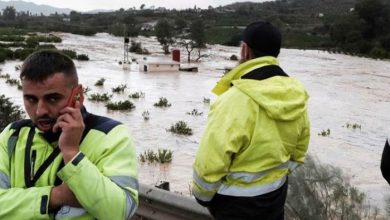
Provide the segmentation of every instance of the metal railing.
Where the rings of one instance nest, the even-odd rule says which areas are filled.
[[[180,196],[180,195],[151,186],[148,186],[144,184],[140,184],[139,191],[139,206],[133,219],[162,220],[204,220],[213,219],[210,215],[207,209],[201,206],[193,199],[189,197]]]

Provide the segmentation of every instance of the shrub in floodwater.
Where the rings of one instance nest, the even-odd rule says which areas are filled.
[[[158,149],[157,155],[157,159],[156,161],[160,163],[168,163],[172,161],[173,153],[173,151],[168,149]]]
[[[304,166],[299,167],[293,173],[289,175],[289,191],[286,203],[286,215],[291,219],[352,219],[376,219],[379,211],[377,207],[370,206],[368,201],[366,195],[348,182],[340,169],[332,166],[320,164],[310,156],[306,160]]]
[[[187,112],[186,114],[196,116],[200,116],[204,113],[202,112],[198,112],[198,110],[197,109],[193,109],[191,112]]]
[[[210,98],[203,97],[203,102],[206,104],[210,104]]]
[[[112,94],[110,95],[107,93],[100,94],[98,93],[94,93],[89,96],[88,100],[98,102],[105,102],[109,101],[112,97],[113,96]]]
[[[137,99],[140,98],[144,98],[145,97],[145,93],[141,91],[140,92],[136,92],[129,95],[129,98]]]
[[[89,59],[88,55],[84,54],[78,54],[76,59],[82,61],[88,61]]]
[[[152,163],[154,162],[165,163],[169,163],[172,161],[173,155],[173,151],[169,149],[161,149],[159,148],[156,153],[154,150],[150,149],[145,150],[142,154],[139,155],[139,160],[142,162],[148,162]]]
[[[76,51],[72,50],[65,49],[61,50],[61,52],[68,56],[72,59],[76,59],[77,58],[77,54]]]
[[[109,103],[105,105],[107,109],[112,110],[131,110],[135,108],[135,106],[131,101],[127,100],[123,101],[115,102],[109,102]]]
[[[150,115],[149,111],[144,111],[142,114],[143,117],[145,121],[149,120],[150,119]]]
[[[10,79],[10,75],[8,73],[6,74],[0,74],[0,78],[6,79]]]
[[[327,130],[323,130],[319,133],[317,134],[320,136],[329,136],[330,134],[330,129],[328,128]]]
[[[168,102],[167,98],[163,97],[160,97],[158,102],[153,104],[155,105],[153,106],[160,107],[170,107],[171,105],[172,104]]]
[[[361,125],[356,123],[350,124],[351,123],[346,123],[346,127],[349,128],[356,129],[360,129],[361,131]]]
[[[95,84],[95,86],[103,86],[105,81],[105,78],[100,78]]]
[[[188,127],[186,123],[183,121],[178,121],[178,122],[171,126],[168,130],[170,132],[182,135],[192,135],[193,133],[192,129]]]
[[[112,92],[117,93],[123,93],[124,91],[127,87],[127,85],[123,84],[120,85],[116,87],[112,88]]]
[[[17,79],[8,79],[7,78],[6,83],[12,86],[16,86],[15,85],[19,88],[20,87],[21,89],[21,85],[19,80]]]

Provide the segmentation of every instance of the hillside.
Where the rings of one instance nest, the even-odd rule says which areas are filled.
[[[27,12],[28,11],[33,15],[38,15],[42,14],[47,16],[51,14],[55,14],[56,12],[59,14],[68,14],[73,10],[66,8],[58,8],[47,5],[38,5],[34,3],[30,2],[20,1],[0,1],[0,9],[1,11],[7,7],[8,6],[13,6],[19,13],[19,11],[23,11]]]

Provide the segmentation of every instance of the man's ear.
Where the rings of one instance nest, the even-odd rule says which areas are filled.
[[[251,59],[252,57],[252,51],[250,47],[244,42],[242,42],[241,49],[241,61],[244,62]]]

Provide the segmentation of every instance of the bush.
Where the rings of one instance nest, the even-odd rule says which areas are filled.
[[[159,107],[170,107],[171,105],[165,97],[160,97],[158,102],[154,104],[154,106]]]
[[[76,59],[77,57],[77,53],[73,50],[69,50],[65,49],[60,51],[62,52],[62,53],[68,56],[72,59]]]
[[[145,93],[141,91],[140,92],[136,92],[129,95],[129,99],[130,98],[136,99],[143,98],[145,97]]]
[[[88,61],[89,59],[88,55],[84,54],[78,54],[77,56],[77,60],[84,61]]]
[[[112,97],[114,95],[110,95],[107,93],[100,94],[98,93],[94,93],[89,96],[88,100],[92,101],[101,102],[105,102],[109,101]]]
[[[299,168],[289,176],[289,191],[286,206],[286,212],[290,219],[308,219],[312,220],[333,219],[376,219],[378,212],[378,208],[370,206],[366,200],[365,194],[361,192],[347,182],[343,176],[340,169],[329,165],[324,166],[319,164],[312,158],[308,157],[304,166]]]
[[[147,49],[143,48],[142,49],[142,44],[140,42],[136,42],[132,40],[131,43],[129,50],[129,52],[132,52],[138,54],[149,54],[149,51]]]
[[[168,149],[158,149],[157,153],[152,150],[153,149],[147,149],[149,150],[145,150],[141,155],[140,153],[139,158],[141,162],[145,162],[147,161],[151,163],[155,162],[164,163],[170,163],[172,160],[173,155],[173,151]]]
[[[105,81],[105,78],[100,78],[95,84],[95,86],[103,86]]]
[[[112,102],[108,102],[110,103],[106,104],[107,109],[112,110],[131,110],[135,108],[135,106],[131,101],[127,100],[126,101]]]
[[[188,127],[186,123],[183,121],[178,121],[176,124],[172,125],[170,129],[167,131],[171,131],[170,132],[182,135],[192,135],[193,133],[192,129]]]
[[[122,84],[116,87],[112,88],[112,92],[117,93],[123,93],[124,91],[127,87],[127,85],[126,84]]]
[[[24,59],[36,50],[34,49],[29,48],[25,49],[17,49],[14,51],[14,55],[15,59],[25,60]]]
[[[20,107],[20,106],[15,105],[7,98],[6,98],[4,94],[0,95],[0,132],[10,123],[21,119],[24,117],[23,112]]]

